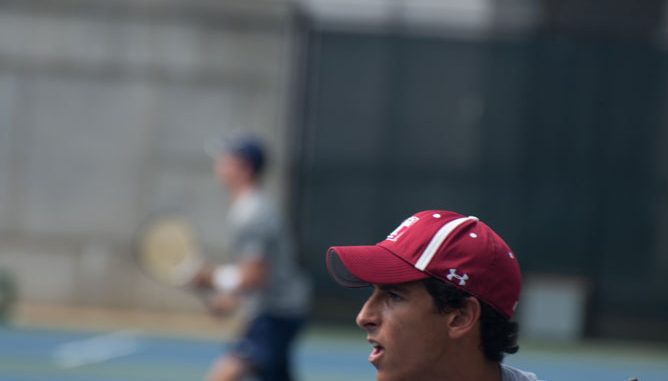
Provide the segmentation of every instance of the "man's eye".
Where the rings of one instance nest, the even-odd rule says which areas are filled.
[[[398,301],[404,299],[398,293],[391,291],[387,291],[387,294],[390,299],[394,301]]]

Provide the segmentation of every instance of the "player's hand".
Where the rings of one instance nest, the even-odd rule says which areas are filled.
[[[213,288],[213,275],[216,268],[214,265],[205,265],[195,274],[191,280],[188,285],[193,288],[198,289],[209,289]]]
[[[211,312],[219,316],[225,316],[230,314],[237,310],[241,304],[241,301],[239,297],[235,295],[227,293],[219,293],[210,297],[208,301],[208,305]]]

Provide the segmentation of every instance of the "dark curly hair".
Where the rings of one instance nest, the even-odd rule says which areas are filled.
[[[481,310],[480,320],[481,340],[480,348],[487,359],[493,362],[502,362],[505,353],[511,354],[516,353],[519,349],[519,345],[517,344],[519,325],[515,322],[509,320],[487,304],[480,300]],[[432,297],[437,313],[445,313],[463,307],[466,299],[472,296],[464,291],[435,278],[428,278],[422,281],[426,289]]]

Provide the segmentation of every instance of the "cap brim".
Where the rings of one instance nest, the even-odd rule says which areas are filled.
[[[416,269],[410,264],[383,247],[376,245],[372,246],[342,246],[329,248],[326,256],[327,268],[334,279],[344,287],[364,287],[373,284],[396,284],[409,282],[427,278],[429,275]]]

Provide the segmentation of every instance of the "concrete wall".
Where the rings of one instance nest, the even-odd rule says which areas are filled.
[[[0,5],[0,268],[11,270],[18,281],[21,299],[28,302],[108,305],[173,309],[200,308],[192,298],[145,280],[131,261],[130,248],[137,228],[152,212],[175,209],[192,218],[207,249],[214,253],[221,243],[219,231],[226,200],[211,174],[211,164],[203,149],[206,141],[232,131],[250,131],[268,140],[274,160],[267,180],[270,188],[280,196],[286,169],[288,84],[292,45],[289,7],[281,1],[175,1],[93,1],[88,2],[28,0]]]

